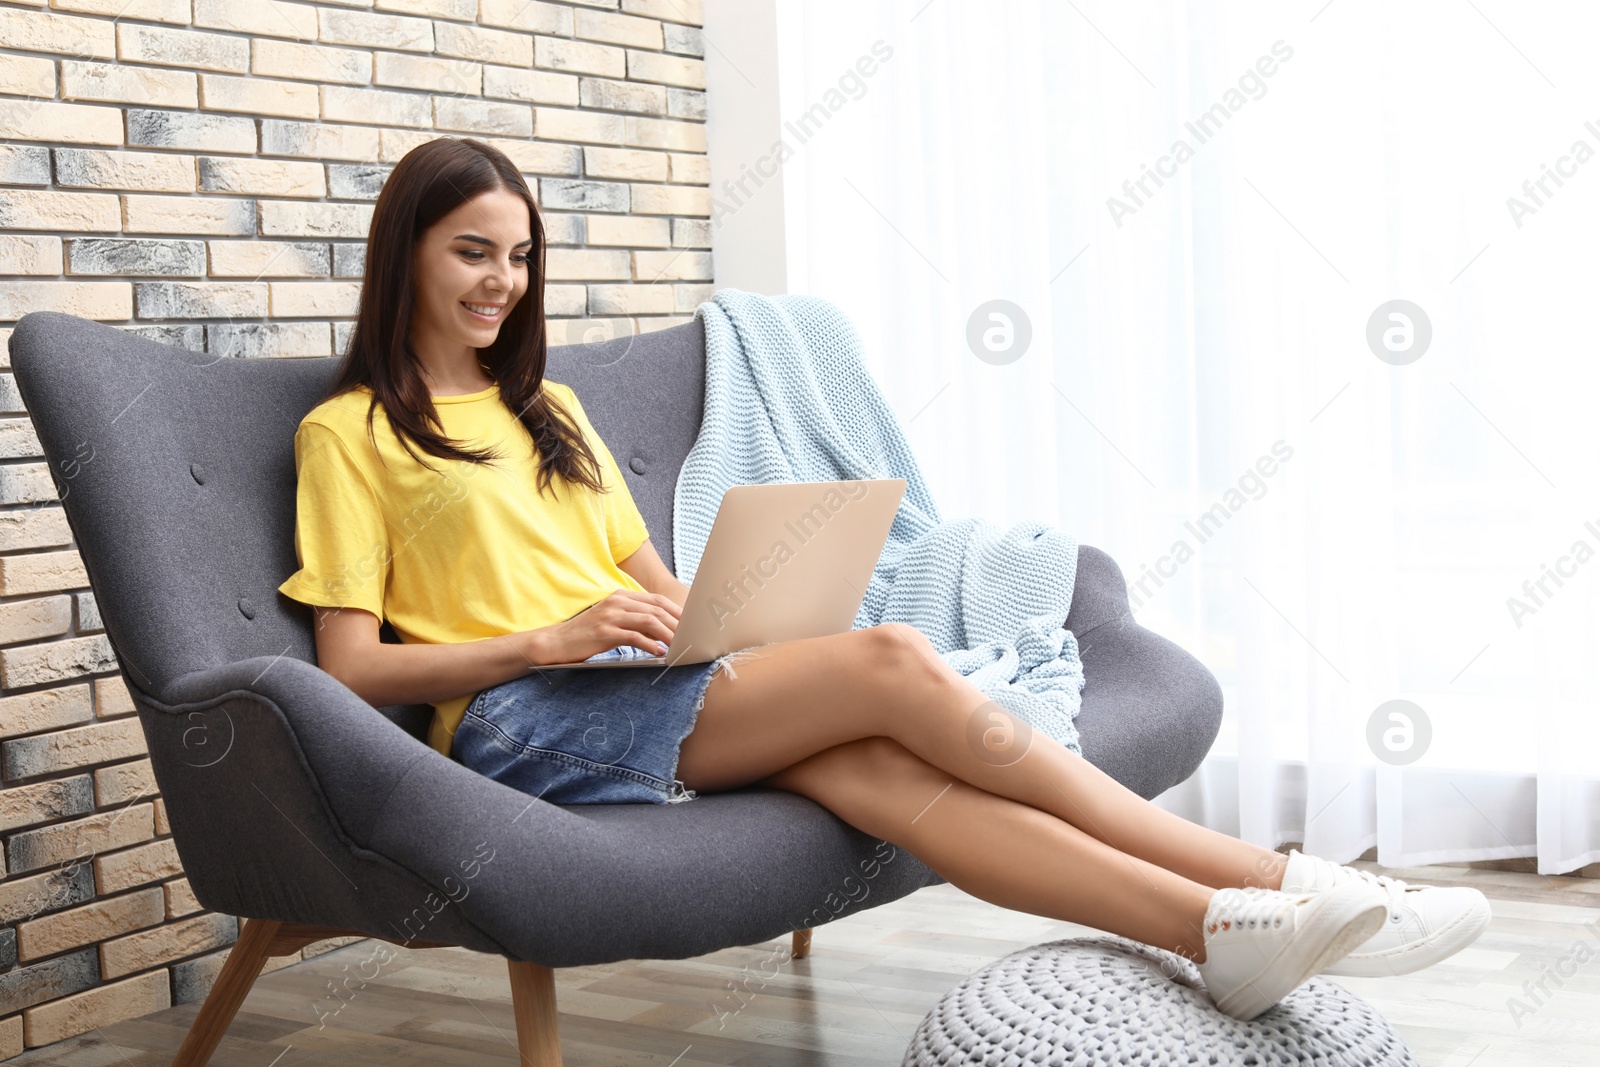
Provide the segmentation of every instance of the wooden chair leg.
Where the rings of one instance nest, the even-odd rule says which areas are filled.
[[[804,958],[809,956],[813,931],[809,928],[793,931],[792,940],[792,958]]]
[[[173,1067],[205,1067],[269,957],[291,954],[312,943],[338,936],[374,936],[347,929],[247,918],[242,923],[239,934],[173,1062]],[[529,962],[508,960],[513,1006],[522,1063],[527,1067],[562,1067],[553,969]],[[449,943],[423,940],[396,941],[380,938],[410,948],[450,947]]]
[[[247,918],[198,1014],[173,1062],[173,1067],[204,1067],[225,1033],[269,956],[269,951],[282,923],[276,921]]]
[[[559,1035],[556,994],[553,969],[527,961],[508,960],[514,1017],[517,1029],[519,1050],[523,1067],[561,1067],[562,1062]]]

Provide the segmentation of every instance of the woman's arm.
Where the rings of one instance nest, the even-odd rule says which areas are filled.
[[[489,687],[530,672],[539,664],[559,661],[559,651],[544,648],[545,628],[467,642],[440,644],[392,644],[379,641],[380,619],[369,611],[353,608],[335,609],[315,608],[318,665],[374,706],[434,702]],[[681,609],[690,590],[669,571],[648,539],[618,567],[639,582],[648,592],[668,597]]]
[[[381,643],[380,619],[365,609],[316,607],[314,623],[318,665],[375,707],[415,703],[433,703],[496,685],[532,671],[538,663],[553,662],[543,647],[544,630],[525,631],[461,643]]]
[[[631,576],[649,592],[666,596],[681,608],[685,605],[690,588],[674,576],[661,559],[648,538],[635,552],[618,564],[619,569]]]

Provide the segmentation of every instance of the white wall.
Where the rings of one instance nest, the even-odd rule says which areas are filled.
[[[714,285],[773,295],[789,292],[790,250],[786,238],[784,177],[777,150],[784,111],[778,43],[786,5],[779,0],[706,0],[704,5],[706,50],[707,142],[711,170]]]

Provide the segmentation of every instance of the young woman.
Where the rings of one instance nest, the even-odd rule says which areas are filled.
[[[518,169],[499,151],[472,139],[440,138],[411,150],[389,176],[374,209],[358,322],[329,396],[307,415],[296,434],[299,569],[279,589],[315,607],[318,663],[374,706],[431,701],[436,709],[428,743],[476,771],[555,803],[677,802],[754,783],[795,792],[823,805],[855,827],[905,848],[957,887],[1001,906],[1082,923],[1168,949],[1196,961],[1217,1007],[1242,1019],[1256,1016],[1315,973],[1398,974],[1437,962],[1471,942],[1489,921],[1487,902],[1475,889],[1415,887],[1292,851],[1287,857],[1190,823],[1148,802],[1040,732],[1002,763],[968,747],[967,720],[987,697],[941,660],[921,632],[897,623],[743,650],[704,664],[613,670],[542,669],[540,665],[665,651],[688,591],[659,559],[616,463],[570,388],[545,379],[544,234],[540,212]],[[379,642],[384,619],[401,643]]]

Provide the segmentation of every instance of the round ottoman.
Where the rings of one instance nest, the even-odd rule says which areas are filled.
[[[1417,1064],[1396,1032],[1367,1003],[1320,977],[1310,979],[1257,1019],[1242,1022],[1218,1011],[1210,1001],[1196,966],[1179,955],[1126,938],[1108,936],[1047,942],[1010,954],[977,972],[943,996],[914,1032],[901,1067],[1075,1065],[1209,1065],[1356,1067]]]

